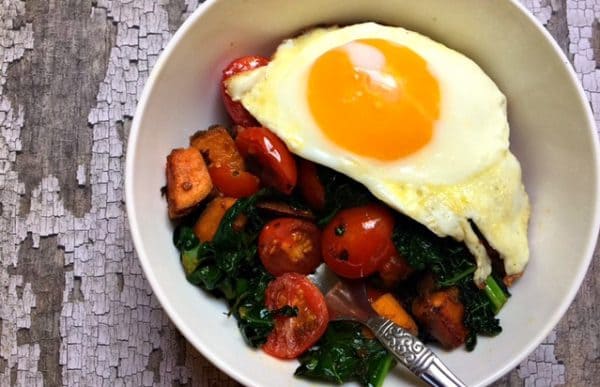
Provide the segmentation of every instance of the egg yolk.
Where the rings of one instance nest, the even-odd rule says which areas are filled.
[[[427,144],[433,136],[434,126],[440,115],[440,92],[438,82],[428,69],[426,61],[411,49],[379,39],[366,39],[354,41],[325,53],[316,60],[309,72],[307,92],[308,104],[314,119],[324,134],[337,145],[353,153],[385,161],[398,159],[416,152]]]

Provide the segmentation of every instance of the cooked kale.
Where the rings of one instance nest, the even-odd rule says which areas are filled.
[[[464,279],[458,284],[461,296],[460,296],[465,308],[465,316],[464,321],[465,325],[469,330],[465,345],[467,350],[471,351],[475,348],[477,341],[477,335],[494,336],[502,332],[502,329],[499,323],[499,319],[495,318],[494,306],[485,292],[475,286],[470,277]]]
[[[227,301],[244,339],[253,348],[265,343],[274,326],[275,316],[296,316],[298,310],[289,306],[269,312],[265,306],[265,290],[274,277],[264,269],[257,255],[257,237],[267,220],[257,207],[257,202],[267,197],[281,199],[299,208],[304,204],[294,196],[286,197],[263,190],[251,197],[239,200],[226,212],[212,241],[202,243],[196,238],[190,225],[184,223],[174,231],[174,243],[179,250],[187,279],[192,283]],[[491,276],[487,280],[485,289],[481,290],[473,284],[472,275],[476,268],[471,255],[464,245],[449,238],[439,238],[424,227],[406,218],[400,217],[392,238],[398,250],[417,271],[430,271],[434,273],[439,287],[458,286],[465,309],[465,325],[470,331],[466,346],[470,351],[476,345],[477,334],[496,335],[501,331],[496,313],[509,295],[505,288]],[[381,386],[386,375],[395,363],[392,357],[376,339],[365,337],[359,324],[348,322],[331,322],[324,336],[299,359],[301,364],[294,374],[300,377],[335,383],[355,381],[365,386]],[[319,216],[318,225],[325,225],[342,209],[377,201],[365,187],[345,176],[320,166],[317,170],[326,190],[326,208]],[[233,227],[238,216],[245,216],[246,225],[242,231]],[[343,234],[346,230],[340,229],[335,233]]]
[[[393,358],[377,340],[365,337],[362,333],[362,327],[356,323],[339,321],[330,323],[324,336],[318,341],[316,345],[312,348],[299,359],[301,364],[295,372],[295,376],[339,384],[354,380],[365,386],[374,387],[381,386],[386,375],[395,364]]]
[[[274,327],[274,317],[279,315],[288,316],[296,316],[297,308],[287,307],[271,311],[265,307],[265,291],[268,284],[273,278],[262,266],[256,252],[257,236],[266,220],[261,217],[256,208],[256,201],[268,194],[263,191],[255,196],[239,200],[224,216],[212,242],[200,243],[189,226],[182,226],[176,229],[174,236],[175,246],[180,250],[182,263],[189,281],[218,296],[226,298],[230,306],[230,313],[238,320],[238,326],[243,337],[250,346],[257,347],[263,344]],[[363,337],[360,324],[335,322],[330,324],[326,333],[317,344],[301,358],[301,364],[295,375],[312,379],[339,383],[354,380],[366,386],[380,386],[389,370],[394,366],[393,358],[377,340]],[[233,226],[235,219],[242,214],[247,218],[247,225],[243,231],[236,231]],[[350,192],[349,188],[342,188],[341,191]],[[351,205],[347,200],[344,205]]]
[[[250,346],[256,347],[264,343],[273,326],[273,316],[283,311],[268,311],[264,304],[265,289],[273,277],[265,271],[257,256],[257,238],[265,220],[256,213],[256,201],[266,195],[264,190],[251,197],[239,200],[226,213],[212,241],[200,243],[189,226],[182,226],[176,229],[174,236],[175,246],[180,250],[182,262],[188,281],[218,296],[226,298],[230,306],[230,312],[237,320],[241,333]],[[238,231],[233,226],[235,219],[242,214],[247,219],[244,230]]]
[[[439,242],[429,237],[428,230],[424,227],[417,224],[401,218],[395,228],[392,238],[395,245],[400,254],[406,259],[410,266],[416,270],[423,270],[432,265],[443,261],[442,251],[440,249]]]
[[[344,175],[322,166],[317,166],[317,171],[319,178],[323,185],[325,190],[325,208],[322,212],[317,222],[319,226],[325,226],[341,209],[363,205],[377,201],[373,196],[364,186]]]
[[[263,344],[274,327],[274,314],[267,309],[264,302],[266,287],[273,278],[270,274],[265,271],[261,264],[257,264],[254,273],[248,276],[249,279],[242,278],[234,280],[237,282],[237,297],[231,309],[231,311],[238,321],[238,326],[245,341],[252,347],[257,347]]]
[[[400,218],[393,234],[393,241],[400,254],[406,258],[410,266],[419,271],[428,270],[434,273],[438,286],[442,288],[456,285],[460,291],[460,298],[465,308],[465,315],[464,322],[469,331],[469,335],[466,341],[466,349],[471,350],[475,347],[478,334],[492,336],[499,334],[502,330],[498,320],[495,315],[510,295],[507,290],[496,281],[493,276],[487,277],[485,290],[479,289],[473,282],[472,275],[476,268],[473,258],[465,245],[450,238],[440,238],[420,224],[405,218]]]

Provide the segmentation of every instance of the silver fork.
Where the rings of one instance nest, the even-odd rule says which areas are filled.
[[[350,320],[362,323],[370,329],[381,343],[409,370],[429,385],[439,387],[466,387],[464,383],[448,369],[436,355],[417,338],[406,330],[388,319],[378,316],[371,307],[366,292],[366,288],[363,281],[353,281],[341,279],[330,270],[322,263],[313,274],[307,276],[324,294],[331,320]]]

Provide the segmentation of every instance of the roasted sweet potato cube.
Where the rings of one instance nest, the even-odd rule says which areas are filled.
[[[174,149],[167,158],[166,174],[167,178],[167,197],[169,213],[169,218],[174,219],[186,215],[194,209],[212,190],[212,183],[205,163],[198,149],[192,148],[187,149]]]
[[[211,241],[216,233],[225,214],[235,203],[238,199],[227,197],[217,197],[207,204],[206,208],[203,210],[194,227],[194,233],[201,242]],[[247,220],[246,215],[240,214],[233,222],[233,226],[234,230],[241,230],[245,227]]]
[[[201,242],[211,241],[218,228],[223,217],[229,208],[235,204],[236,200],[235,198],[223,197],[217,197],[207,204],[206,208],[203,210],[194,227],[194,233]]]
[[[430,334],[446,349],[452,349],[461,345],[465,342],[468,331],[464,324],[464,307],[459,298],[459,291],[457,287],[446,288],[437,290],[424,286],[420,287],[421,294],[413,301],[412,308],[413,315],[417,321],[421,323]],[[426,282],[430,280],[425,279]]]
[[[391,293],[386,293],[371,303],[372,308],[381,316],[389,319],[400,326],[404,328],[414,335],[418,335],[418,328],[415,322],[411,316]]]
[[[207,130],[196,132],[190,139],[190,145],[200,151],[209,166],[228,166],[233,170],[241,171],[245,170],[245,166],[244,161],[235,144],[234,140],[225,128],[221,126],[213,126]]]

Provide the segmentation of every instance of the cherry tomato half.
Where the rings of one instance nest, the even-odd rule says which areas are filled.
[[[325,262],[338,275],[349,278],[360,278],[365,277],[375,272],[385,260],[396,254],[396,250],[392,242],[391,237],[394,225],[394,219],[391,211],[381,205],[368,205],[341,210],[323,230],[322,239],[322,255]]]
[[[262,348],[268,354],[277,358],[288,359],[296,358],[309,348],[324,334],[329,320],[329,316],[324,297],[318,288],[303,275],[296,273],[287,273],[278,277],[267,286],[265,300],[265,304],[269,310],[279,309],[287,305],[298,308],[296,317],[275,316],[275,325]]]
[[[239,171],[232,169],[228,166],[223,165],[221,166],[210,166],[208,169],[213,185],[222,193],[226,196],[237,198],[247,197],[252,195],[258,191],[260,184],[259,179],[251,173],[244,171]]]
[[[243,157],[257,163],[260,170],[260,177],[262,182],[266,185],[272,187],[285,194],[290,194],[296,185],[297,179],[297,169],[295,159],[281,139],[269,130],[263,127],[248,127],[238,133],[236,140],[236,144]]]
[[[318,175],[316,165],[310,161],[301,159],[298,164],[298,186],[303,197],[311,208],[319,211],[324,209],[326,203],[325,190],[323,184],[322,184]]]
[[[256,119],[246,110],[240,102],[234,102],[227,92],[225,85],[225,81],[234,75],[243,72],[267,65],[270,61],[264,57],[256,56],[247,56],[236,59],[232,62],[223,70],[221,86],[221,91],[223,102],[227,111],[235,124],[249,126],[255,126],[257,123]]]
[[[288,272],[294,272],[302,274],[311,274],[321,262],[321,248],[320,244],[321,232],[315,224],[306,220],[294,218],[278,218],[271,221],[264,226],[259,236],[258,243],[258,254],[267,271],[276,277]]]

